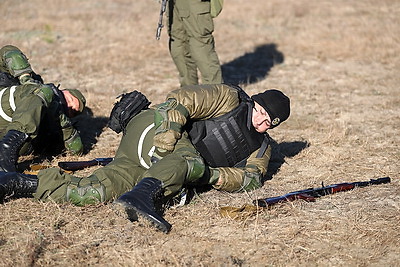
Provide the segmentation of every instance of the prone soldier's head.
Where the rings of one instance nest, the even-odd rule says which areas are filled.
[[[70,117],[74,117],[78,115],[83,112],[84,109],[86,104],[86,100],[82,93],[77,89],[65,89],[60,91],[64,94],[64,97],[66,102],[67,110],[67,116]]]
[[[280,91],[275,89],[271,89],[264,92],[251,96],[254,102],[254,106],[252,116],[252,123],[257,132],[263,133],[270,129],[274,128],[280,124],[288,118],[290,114],[290,99],[284,94]]]

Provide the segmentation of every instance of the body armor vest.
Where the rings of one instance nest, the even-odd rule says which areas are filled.
[[[238,88],[239,92],[240,102],[239,106],[233,110],[219,117],[202,121],[196,121],[189,125],[188,131],[191,141],[196,149],[206,161],[209,166],[214,167],[240,167],[245,166],[247,159],[253,152],[261,147],[260,152],[256,157],[262,157],[268,145],[269,139],[267,134],[263,134],[256,131],[252,125],[251,121],[252,115],[253,102],[250,98],[242,89]]]

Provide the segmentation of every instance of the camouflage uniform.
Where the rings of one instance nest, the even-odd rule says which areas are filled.
[[[194,0],[170,0],[168,16],[169,22],[169,47],[171,56],[178,70],[180,79],[181,86],[188,85],[194,85],[198,84],[198,75],[197,71],[199,70],[201,74],[203,84],[222,84],[222,73],[218,57],[216,52],[213,34],[214,28],[213,18],[211,14],[211,10],[210,1]]]
[[[128,191],[144,177],[153,177],[163,182],[164,196],[170,197],[176,194],[185,184],[212,184],[215,188],[232,192],[244,190],[250,190],[261,186],[260,179],[266,173],[271,151],[269,147],[261,158],[256,158],[258,150],[254,151],[247,160],[247,164],[243,167],[231,167],[209,168],[189,140],[187,132],[183,131],[176,143],[172,152],[162,155],[155,153],[154,138],[158,129],[157,122],[157,114],[161,108],[165,107],[165,103],[141,112],[128,123],[126,134],[123,137],[114,159],[110,164],[97,170],[89,177],[81,178],[65,173],[57,168],[43,170],[38,173],[39,184],[34,197],[43,200],[54,200],[58,202],[70,201],[78,205],[93,203],[93,198],[103,201],[109,201]],[[239,102],[237,90],[225,85],[204,85],[184,87],[169,94],[167,103],[172,100],[176,103],[175,108],[168,111],[169,120],[162,123],[169,125],[179,122],[183,125],[193,120],[209,119],[226,114],[238,106]],[[186,121],[183,121],[178,106],[183,106],[187,113]],[[153,165],[150,159],[155,156],[160,160]],[[217,186],[215,183],[219,178],[223,182]]]
[[[64,108],[59,100],[59,96],[55,96],[55,90],[61,95],[62,93],[57,88],[53,90],[51,86],[33,80],[29,74],[33,73],[32,69],[25,55],[16,46],[7,45],[0,49],[0,71],[7,75],[15,78],[14,85],[5,87],[0,84],[0,137],[3,137],[8,131],[13,130],[19,131],[27,134],[32,142],[27,142],[21,150],[20,154],[25,153],[32,143],[41,146],[45,144],[49,147],[60,143],[64,147],[75,154],[81,154],[83,150],[83,145],[80,137],[78,131],[74,128],[70,119],[64,112]],[[79,99],[82,111],[85,104],[85,98],[75,89],[66,89]]]
[[[83,146],[78,131],[74,128],[70,119],[65,115],[58,101],[53,100],[54,95],[51,88],[47,85],[32,83],[4,88],[0,89],[1,104],[0,111],[0,137],[4,136],[8,131],[15,130],[26,133],[37,147],[44,144],[48,147],[52,145],[59,144],[76,154],[81,154],[83,150]],[[22,149],[20,154],[26,153],[26,149]],[[24,147],[27,148],[30,143]]]

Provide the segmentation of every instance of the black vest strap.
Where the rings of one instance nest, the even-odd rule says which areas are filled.
[[[257,154],[256,158],[261,158],[264,154],[269,145],[270,140],[268,135],[266,133],[265,136],[261,146],[258,153]]]

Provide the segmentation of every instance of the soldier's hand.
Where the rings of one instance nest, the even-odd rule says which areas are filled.
[[[158,105],[154,111],[154,119],[155,129],[154,146],[167,151],[173,151],[176,143],[181,137],[182,125],[184,125],[186,121],[187,111],[184,106],[180,104],[174,99],[168,99],[167,101]]]
[[[173,151],[176,143],[181,138],[181,134],[176,131],[170,129],[166,131],[161,133],[156,134],[153,141],[154,146],[161,149],[168,151]]]

